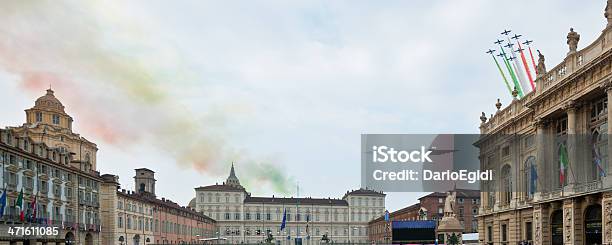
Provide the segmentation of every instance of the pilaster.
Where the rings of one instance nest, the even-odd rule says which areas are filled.
[[[564,244],[569,245],[573,245],[574,243],[574,208],[575,204],[573,200],[574,199],[567,199],[563,201],[563,236]]]
[[[534,241],[534,245],[542,245],[542,241],[543,237],[542,238],[543,233],[542,216],[542,211],[541,206],[536,204],[537,205],[534,205],[533,217]]]
[[[610,245],[612,244],[612,192],[605,192],[604,194],[603,192],[602,209],[602,215],[603,213],[602,222],[603,240],[603,244]]]

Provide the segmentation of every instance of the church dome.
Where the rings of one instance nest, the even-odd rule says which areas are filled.
[[[193,209],[197,208],[196,207],[196,198],[194,198],[189,202],[188,207],[189,207]]]
[[[50,89],[47,89],[45,95],[41,97],[40,97],[35,101],[35,105],[33,109],[37,109],[51,111],[58,112],[64,114],[65,114],[64,107],[60,101],[54,96],[54,91]]]

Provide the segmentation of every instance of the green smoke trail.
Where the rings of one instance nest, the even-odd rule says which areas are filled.
[[[266,183],[270,184],[273,190],[277,193],[284,195],[289,195],[293,193],[295,188],[295,181],[293,177],[290,177],[284,174],[285,171],[279,167],[273,164],[266,162],[261,162],[257,163],[251,163],[246,165],[246,169],[245,173],[248,173],[249,178],[245,179],[244,185],[249,189],[258,187],[257,185]]]

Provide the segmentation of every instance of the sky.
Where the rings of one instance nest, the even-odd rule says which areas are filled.
[[[494,114],[496,98],[506,106],[511,99],[491,58],[484,53],[506,28],[525,36],[546,56],[546,67],[551,68],[563,60],[567,52],[566,36],[571,26],[581,35],[579,50],[596,39],[605,26],[604,0],[582,1],[520,1],[508,2],[477,0],[426,1],[228,1],[13,1],[0,3],[0,126],[16,126],[25,122],[25,112],[50,85],[74,120],[74,131],[98,145],[98,170],[119,175],[122,188],[133,189],[134,168],[146,167],[156,171],[157,194],[185,205],[195,196],[194,187],[220,183],[228,176],[230,163],[234,160],[238,177],[253,195],[296,196],[298,182],[300,196],[340,198],[346,191],[360,188],[360,135],[366,133],[478,133],[479,113]],[[424,193],[387,193],[387,208],[393,211],[415,203]]]

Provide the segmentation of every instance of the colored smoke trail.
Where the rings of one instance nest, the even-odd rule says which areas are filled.
[[[238,161],[253,172],[252,176],[245,173],[242,177],[249,182],[268,183],[278,192],[289,193],[290,180],[277,165],[255,159],[248,154],[232,148],[224,135],[223,114],[216,111],[195,114],[183,105],[168,91],[189,81],[202,80],[189,71],[184,61],[171,46],[150,36],[155,32],[137,24],[144,21],[133,19],[129,9],[117,2],[14,1],[4,3],[0,11],[0,70],[17,76],[21,87],[35,96],[40,95],[51,84],[77,121],[77,125],[85,136],[89,135],[122,149],[133,144],[149,142],[157,149],[172,156],[178,165],[215,175],[225,175],[232,160]]]

